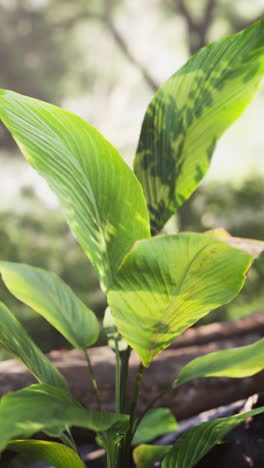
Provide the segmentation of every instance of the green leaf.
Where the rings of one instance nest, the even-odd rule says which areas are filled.
[[[56,368],[41,351],[32,340],[26,331],[14,316],[4,304],[0,302],[0,343],[2,347],[22,362],[40,383],[45,383],[52,386],[67,389],[67,384],[64,378]]]
[[[97,444],[105,449],[107,456],[108,461],[110,466],[114,468],[115,466],[116,454],[116,450],[118,445],[124,437],[128,427],[124,427],[124,424],[118,422],[112,426],[109,430],[98,433],[96,439]]]
[[[138,445],[144,442],[148,442],[153,440],[163,435],[171,432],[176,431],[178,426],[175,418],[171,411],[167,408],[155,408],[148,411],[144,416],[138,426],[132,442],[134,445]]]
[[[152,445],[148,445],[142,444],[144,445],[140,445],[133,450],[133,458],[137,468],[152,468],[154,463],[159,460],[163,457],[169,452],[172,447],[171,445],[163,446]]]
[[[195,359],[186,365],[180,372],[176,380],[173,382],[172,387],[175,388],[182,384],[199,377],[219,376],[237,378],[247,377],[255,374],[264,369],[264,338],[252,344],[245,346],[211,353]]]
[[[0,405],[0,451],[4,449],[7,444],[10,440],[22,437],[29,437],[33,434],[39,431],[44,431],[58,427],[64,429],[74,425],[86,428],[95,431],[105,431],[110,429],[114,424],[119,423],[119,428],[122,427],[124,432],[128,429],[129,419],[127,415],[116,414],[89,410],[83,407],[67,393],[62,390],[43,384],[36,384],[16,392],[5,395],[1,400]]]
[[[179,438],[171,451],[165,457],[162,464],[162,468],[191,468],[199,462],[213,446],[222,440],[225,435],[239,424],[248,418],[263,413],[264,411],[264,406],[251,411],[233,416],[219,419],[213,421],[205,422],[187,431]]]
[[[118,422],[112,426],[109,430],[103,432],[99,432],[97,435],[96,439],[97,443],[107,451],[109,451],[113,450],[118,443],[123,439],[125,434],[127,431],[127,427],[124,427],[124,425],[121,421],[121,424]]]
[[[86,466],[74,450],[62,444],[55,442],[51,442],[39,440],[15,440],[8,444],[8,449],[19,453],[23,453],[31,455],[34,459],[44,461],[50,464],[56,468],[84,468]]]
[[[13,136],[27,160],[48,182],[60,201],[66,218],[75,236],[94,265],[104,288],[108,289],[119,263],[132,246],[135,241],[149,236],[149,223],[146,205],[141,186],[134,174],[122,159],[117,150],[93,127],[76,115],[46,103],[10,91],[0,90],[0,117]]]
[[[244,284],[246,272],[250,266],[252,259],[249,254],[233,248],[213,237],[202,234],[185,233],[176,235],[158,237],[138,242],[125,258],[120,267],[113,290],[109,292],[108,298],[113,317],[121,333],[129,345],[136,350],[145,366],[150,364],[155,355],[167,347],[186,329],[213,309],[232,300],[239,292]]]
[[[13,295],[36,311],[52,324],[75,348],[83,349],[94,344],[97,341],[99,333],[99,324],[97,319],[93,312],[89,309],[57,275],[38,268],[27,265],[7,262],[0,262],[0,273],[5,284]]]
[[[224,132],[242,113],[253,98],[264,72],[264,19],[239,33],[210,44],[199,51],[158,90],[148,108],[144,118],[134,166],[136,174],[142,184],[150,213],[152,232],[157,233],[171,216],[192,194],[207,171],[217,141]]]

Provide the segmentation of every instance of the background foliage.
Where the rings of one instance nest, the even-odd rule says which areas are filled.
[[[256,0],[250,2],[239,0],[201,0],[194,2],[187,0],[148,0],[142,7],[142,2],[125,0],[76,1],[60,0],[0,0],[0,58],[2,65],[0,75],[1,88],[7,88],[57,104],[79,113],[117,145],[128,162],[132,160],[143,114],[154,90],[195,51],[209,41],[242,29],[263,15],[263,2]],[[0,202],[0,259],[28,263],[57,273],[70,285],[86,304],[101,317],[105,307],[105,298],[101,292],[93,269],[70,233],[48,189],[22,161],[9,136],[1,127],[0,139],[1,149],[0,157],[2,169],[0,179],[2,194]],[[191,199],[168,224],[166,228],[169,233],[176,228],[182,230],[202,231],[221,226],[234,235],[264,240],[263,194],[263,168],[254,172],[249,164],[248,174],[238,179],[236,175],[238,168],[234,167],[233,182],[229,174],[225,183],[225,173],[207,179]],[[206,320],[219,320],[234,319],[263,308],[264,293],[260,291],[264,275],[263,254],[251,271],[244,291],[232,304],[209,315]],[[42,319],[9,295],[1,282],[1,298],[22,321],[44,351],[66,346],[63,338]],[[233,137],[254,139],[253,122],[251,129],[245,123],[246,132],[238,131]],[[250,161],[261,146],[261,142],[252,142],[252,153],[247,155]],[[230,158],[244,148],[229,144]],[[256,98],[262,103],[263,91]],[[1,358],[8,357],[0,351]]]

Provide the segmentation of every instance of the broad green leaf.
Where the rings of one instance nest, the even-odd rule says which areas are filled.
[[[38,268],[27,265],[7,262],[0,262],[0,273],[5,284],[13,295],[36,311],[52,324],[75,348],[83,349],[94,344],[97,341],[99,333],[99,324],[95,315],[73,292],[57,275]]]
[[[151,441],[163,435],[171,432],[176,431],[178,426],[175,418],[171,411],[167,408],[155,408],[148,411],[144,416],[138,426],[135,434],[133,440],[133,445],[138,445],[147,442]]]
[[[32,340],[25,329],[22,326],[15,317],[4,304],[0,302],[0,343],[3,348],[22,362],[40,383],[45,383],[52,386],[67,389],[67,384],[64,378],[56,368],[41,351]]]
[[[152,468],[155,462],[159,460],[167,454],[171,450],[172,446],[170,445],[159,446],[155,445],[148,445],[142,444],[144,445],[140,445],[133,450],[133,458],[137,468]]]
[[[233,416],[219,419],[213,421],[205,422],[185,432],[177,441],[171,451],[167,454],[162,463],[162,468],[191,468],[197,464],[207,453],[213,446],[222,440],[225,435],[239,424],[248,418],[263,413],[264,411],[264,406],[251,411]]]
[[[62,390],[43,384],[36,384],[16,392],[5,395],[1,400],[0,405],[0,451],[3,450],[9,441],[14,439],[28,437],[39,431],[45,431],[57,427],[66,428],[74,425],[86,428],[95,431],[105,431],[111,428],[114,424],[119,423],[119,430],[123,429],[124,433],[128,428],[129,418],[127,415],[116,414],[89,410],[83,407],[67,393]]]
[[[162,236],[138,242],[125,258],[119,269],[114,287],[108,294],[109,305],[114,319],[121,333],[129,345],[136,350],[145,366],[149,366],[154,356],[167,347],[186,329],[213,309],[232,300],[238,293],[244,284],[246,273],[251,264],[252,259],[249,254],[233,248],[213,237],[202,234],[185,233],[176,235]]]
[[[158,90],[148,108],[144,118],[134,165],[136,174],[142,184],[149,209],[153,234],[157,233],[169,218],[192,194],[207,171],[217,141],[224,132],[242,113],[253,98],[264,72],[264,19],[239,33],[210,44],[199,51]]]
[[[62,444],[55,442],[51,442],[39,440],[15,440],[8,444],[8,449],[20,453],[25,453],[31,455],[33,459],[44,461],[50,464],[56,468],[84,468],[86,466],[74,450]]]
[[[245,346],[211,353],[195,359],[186,365],[180,372],[176,380],[173,382],[172,387],[175,388],[182,384],[199,377],[220,376],[236,378],[241,378],[251,376],[259,372],[264,369],[264,338],[252,344]]]
[[[48,182],[60,201],[65,216],[75,236],[94,265],[104,288],[108,289],[119,263],[132,246],[135,241],[149,236],[149,223],[146,205],[141,186],[134,174],[122,159],[117,150],[93,127],[76,115],[49,104],[10,91],[0,90],[0,117],[15,139],[26,159]]]

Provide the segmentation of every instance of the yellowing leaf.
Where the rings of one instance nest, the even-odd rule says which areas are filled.
[[[168,346],[186,329],[213,309],[231,301],[239,292],[244,284],[246,273],[252,262],[250,255],[242,251],[235,249],[213,237],[202,234],[185,233],[176,235],[158,237],[138,242],[125,258],[118,271],[113,289],[108,293],[108,299],[112,314],[116,324],[127,343],[138,352],[144,365],[148,366],[156,354]]]
[[[259,256],[264,250],[264,241],[259,241],[259,240],[243,238],[235,237],[228,233],[225,229],[221,228],[218,228],[207,231],[206,230],[206,234],[211,234],[223,241],[234,247],[247,252],[255,258]]]

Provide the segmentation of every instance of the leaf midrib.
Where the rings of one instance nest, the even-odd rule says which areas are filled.
[[[178,298],[178,296],[184,281],[192,265],[202,251],[203,251],[208,247],[208,243],[199,249],[186,267],[181,279],[179,283],[175,288],[169,295],[174,297],[173,298],[170,302],[166,308],[165,313],[162,320],[158,326],[157,330],[156,330],[150,343],[149,354],[149,358],[151,358],[153,349],[157,341],[157,339],[162,329],[166,324],[166,320],[167,318],[170,314],[171,310],[176,302]]]

